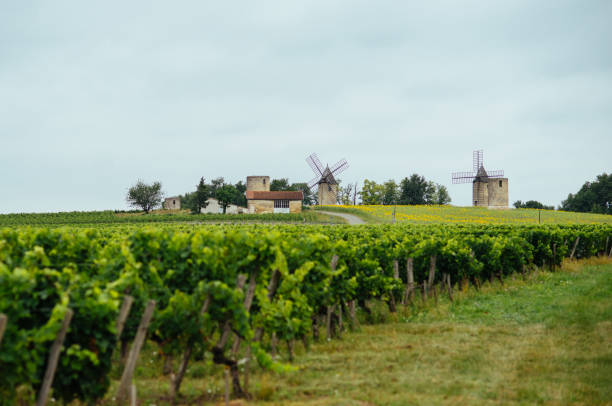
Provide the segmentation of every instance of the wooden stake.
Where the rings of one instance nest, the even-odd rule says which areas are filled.
[[[225,392],[224,396],[225,404],[227,406],[229,405],[229,379],[230,373],[229,368],[226,367],[224,371],[225,388]]]
[[[434,255],[430,257],[430,266],[428,278],[428,288],[430,289],[432,288],[435,276],[436,260],[436,255]]]
[[[145,339],[146,335],[156,304],[155,300],[150,300],[147,304],[139,325],[137,333],[129,353],[116,395],[117,402],[123,402],[127,396],[130,385],[132,381],[134,371],[138,358],[140,352]]]
[[[553,257],[552,259],[551,270],[555,271],[556,255],[556,243],[553,243],[552,250]]]
[[[131,384],[131,389],[130,394],[131,400],[130,405],[133,406],[137,406],[137,392],[136,387],[134,383]]]
[[[53,381],[63,343],[74,312],[70,309],[67,309],[60,329],[52,346],[47,363],[47,368],[44,376],[43,381],[36,404],[36,406],[45,406]]]
[[[398,260],[394,260],[393,263],[393,278],[397,280],[398,278],[399,280],[399,267]]]
[[[408,258],[407,261],[406,265],[407,279],[407,284],[405,293],[404,298],[404,304],[407,304],[408,300],[412,301],[412,297],[414,290],[414,285],[413,262],[413,258]]]
[[[4,332],[6,328],[7,322],[7,317],[5,314],[1,314],[0,312],[0,344],[1,344]]]
[[[580,239],[580,236],[578,236],[575,241],[573,248],[570,255],[570,259],[573,259],[576,249]]]
[[[452,303],[453,300],[452,293],[452,286],[451,281],[450,274],[446,274],[447,285],[448,291],[449,299]]]
[[[116,322],[116,336],[118,340],[121,336],[121,334],[133,303],[133,297],[129,295],[125,295],[120,309],[119,315]]]

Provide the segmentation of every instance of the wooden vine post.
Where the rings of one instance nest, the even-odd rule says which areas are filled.
[[[74,312],[70,309],[67,309],[60,329],[52,346],[47,363],[47,367],[39,393],[36,406],[45,406],[53,381],[63,343]]]
[[[6,328],[7,322],[7,316],[4,314],[0,313],[0,344],[1,344],[4,332]]]
[[[580,239],[580,237],[579,235],[576,239],[574,244],[570,255],[570,259],[573,259],[576,249]]]
[[[433,283],[435,278],[436,260],[436,255],[434,255],[430,257],[430,266],[428,278],[428,289],[430,289],[433,287]]]
[[[449,299],[452,303],[453,300],[452,293],[452,286],[451,281],[450,274],[447,273],[445,278],[448,290]]]
[[[407,283],[406,290],[404,296],[404,304],[408,304],[407,303],[409,299],[412,303],[412,298],[414,291],[414,283],[413,262],[413,258],[408,258],[406,264],[407,279]]]
[[[116,326],[116,336],[118,340],[121,337],[122,331],[134,300],[132,296],[128,295],[125,295],[120,309],[119,315],[117,319]]]
[[[143,344],[145,339],[146,335],[156,304],[155,300],[150,300],[147,304],[139,325],[136,336],[130,350],[116,395],[116,399],[120,403],[125,401],[129,393],[135,367]]]

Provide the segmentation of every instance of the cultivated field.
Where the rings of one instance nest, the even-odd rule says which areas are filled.
[[[65,216],[52,217],[51,227],[40,223],[40,217],[14,216],[22,224],[0,229],[0,370],[12,373],[0,375],[0,405],[27,404],[52,396],[54,404],[116,404],[118,399],[139,398],[141,404],[194,404],[222,402],[224,395],[236,399],[234,404],[353,405],[456,404],[603,404],[612,401],[608,384],[611,280],[612,224],[377,224],[373,225],[243,224],[203,224],[180,221],[124,224],[92,220],[75,213],[73,225],[64,226]],[[576,259],[599,265],[585,268],[575,263]]]
[[[544,224],[612,224],[612,216],[600,214],[567,212],[551,210],[525,209],[490,209],[477,207],[437,206],[433,205],[397,206],[387,205],[359,206],[321,206],[320,210],[333,211],[342,211],[358,215],[372,223],[391,223],[395,221],[399,223],[426,224],[436,223],[449,224],[519,224],[523,225]]]

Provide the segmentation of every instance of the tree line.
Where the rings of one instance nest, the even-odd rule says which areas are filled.
[[[395,180],[391,179],[381,184],[366,179],[360,193],[362,204],[367,205],[391,205],[395,204],[404,205],[444,205],[450,203],[451,199],[447,189],[445,186],[427,180],[422,176],[417,174],[413,174],[409,177],[404,177],[398,185]]]

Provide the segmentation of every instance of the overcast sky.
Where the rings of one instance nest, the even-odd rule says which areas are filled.
[[[126,209],[126,189],[138,180],[161,181],[167,196],[193,191],[201,175],[208,179],[223,176],[233,183],[255,174],[289,178],[290,182],[308,181],[314,176],[304,159],[313,152],[330,165],[345,157],[351,167],[339,177],[345,182],[398,180],[415,172],[447,187],[455,205],[470,205],[471,185],[451,185],[451,172],[472,170],[472,149],[483,149],[486,169],[503,169],[509,180],[509,201],[533,199],[556,206],[586,181],[612,169],[612,1],[329,1],[103,1],[1,1],[0,7],[0,213],[114,209]]]

